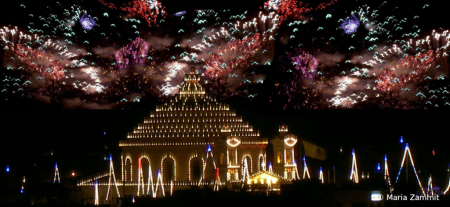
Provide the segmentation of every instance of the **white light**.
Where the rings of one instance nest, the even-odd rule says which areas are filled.
[[[380,191],[372,191],[371,196],[371,201],[381,201],[383,198],[383,196]]]

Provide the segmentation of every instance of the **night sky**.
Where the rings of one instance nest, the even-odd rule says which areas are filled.
[[[230,108],[261,132],[261,137],[272,139],[278,134],[278,127],[283,123],[289,127],[289,131],[303,139],[326,148],[330,159],[334,156],[348,156],[349,163],[351,149],[355,149],[358,155],[360,169],[372,171],[378,162],[382,163],[385,153],[390,161],[391,177],[397,173],[404,147],[399,143],[400,135],[410,144],[417,167],[424,171],[432,173],[437,185],[443,187],[447,180],[447,169],[450,164],[450,147],[447,143],[449,136],[449,110],[444,108],[408,110],[388,109],[379,109],[375,100],[372,105],[359,104],[358,109],[332,108],[316,110],[288,108],[284,110],[279,104],[282,99],[269,103],[270,96],[275,93],[273,86],[279,76],[271,72],[276,66],[255,69],[266,74],[267,85],[237,89],[236,95],[222,98],[222,102],[230,104]],[[104,159],[104,155],[112,154],[117,163],[120,153],[117,142],[126,138],[126,134],[141,122],[165,99],[150,93],[138,103],[126,103],[107,109],[102,110],[80,104],[75,107],[60,104],[57,99],[45,104],[33,98],[22,98],[8,92],[1,93],[0,134],[2,145],[0,166],[3,170],[10,164],[11,172],[26,175],[31,173],[30,169],[35,165],[51,179],[54,172],[54,162],[58,162],[61,174],[66,176],[75,171],[80,178],[107,169],[107,163]],[[433,9],[409,11],[409,5],[401,1],[387,1],[400,7],[402,15],[421,15],[422,29],[429,32],[433,28],[448,27],[448,18],[444,18],[448,9],[443,2],[437,1],[420,1],[420,5],[429,4]],[[206,9],[220,9],[251,8],[255,10],[264,5],[264,1],[250,0],[244,4],[238,0],[227,1],[182,1],[175,3],[171,1],[161,1],[169,15],[181,10]],[[14,5],[2,9],[0,26],[12,24],[24,27],[29,21],[24,19],[28,14],[17,12],[20,1],[14,1]],[[45,9],[46,5],[45,1],[24,2],[30,8]],[[131,94],[131,92],[106,100],[113,103]],[[245,90],[258,92],[259,96],[253,99],[248,98]],[[337,8],[345,7],[347,1],[338,0]],[[350,5],[362,5],[362,1],[348,1]],[[282,51],[286,46],[277,46],[275,54]],[[89,4],[85,1],[72,1],[80,5]],[[10,74],[2,67],[2,77]],[[91,9],[103,9],[103,7],[93,5]],[[344,149],[343,154],[338,153],[341,145]],[[88,102],[98,97],[88,96]],[[64,92],[57,97],[65,97]],[[70,90],[70,97],[75,97]],[[214,91],[220,94],[219,89]],[[432,155],[433,148],[436,154]]]

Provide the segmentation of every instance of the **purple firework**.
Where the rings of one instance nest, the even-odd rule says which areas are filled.
[[[347,17],[345,21],[341,24],[340,28],[344,30],[344,33],[348,34],[352,34],[355,33],[360,24],[359,20],[358,19],[355,15],[350,15],[352,16]]]
[[[81,23],[83,29],[88,30],[88,31],[94,29],[92,28],[96,25],[96,21],[88,15],[87,14],[83,14],[80,19],[80,23]]]
[[[176,13],[173,15],[179,17],[185,15],[186,13],[186,11],[181,11]]]
[[[149,47],[147,43],[142,39],[138,37],[131,43],[123,47],[118,51],[115,53],[115,57],[117,64],[120,68],[124,68],[129,66],[131,62],[142,64],[143,64],[146,59],[148,52]]]
[[[286,76],[281,78],[279,84],[276,89],[277,93],[274,97],[275,102],[282,104],[284,109],[288,107],[292,107],[296,109],[301,107],[305,107],[315,96],[308,97],[313,91],[311,87],[311,79],[319,78],[318,73],[318,67],[319,63],[317,59],[312,55],[307,52],[300,49],[301,48],[296,48],[295,50],[285,53],[285,55],[278,57],[281,63],[280,67]]]
[[[308,78],[313,79],[317,72],[318,62],[311,54],[302,51],[296,50],[295,52],[291,54],[292,53],[286,52],[287,56],[291,62],[291,63],[295,68],[297,72],[293,73],[297,75],[299,75],[304,78]]]

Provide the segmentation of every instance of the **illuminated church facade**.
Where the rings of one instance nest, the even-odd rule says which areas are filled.
[[[201,75],[195,74],[193,67],[189,74],[185,74],[185,81],[178,94],[160,106],[134,128],[133,132],[128,133],[126,140],[120,140],[119,145],[122,150],[120,166],[113,166],[113,160],[108,171],[78,181],[78,185],[87,189],[97,202],[126,195],[137,196],[148,195],[156,197],[166,195],[180,189],[189,189],[193,186],[208,186],[216,190],[225,186],[260,185],[266,186],[268,190],[276,190],[278,184],[298,178],[298,169],[294,159],[296,152],[297,136],[288,133],[288,127],[283,125],[279,129],[279,137],[272,140],[274,161],[267,160],[266,148],[269,143],[268,138],[261,138],[259,132],[246,122],[225,104],[219,102],[212,96],[205,93],[205,89],[199,83]]]

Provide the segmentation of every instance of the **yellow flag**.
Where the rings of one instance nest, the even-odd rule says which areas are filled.
[[[305,155],[306,156],[317,159],[322,160],[326,160],[326,150],[323,148],[309,142],[302,140],[302,142],[304,147],[305,153],[304,151]]]

